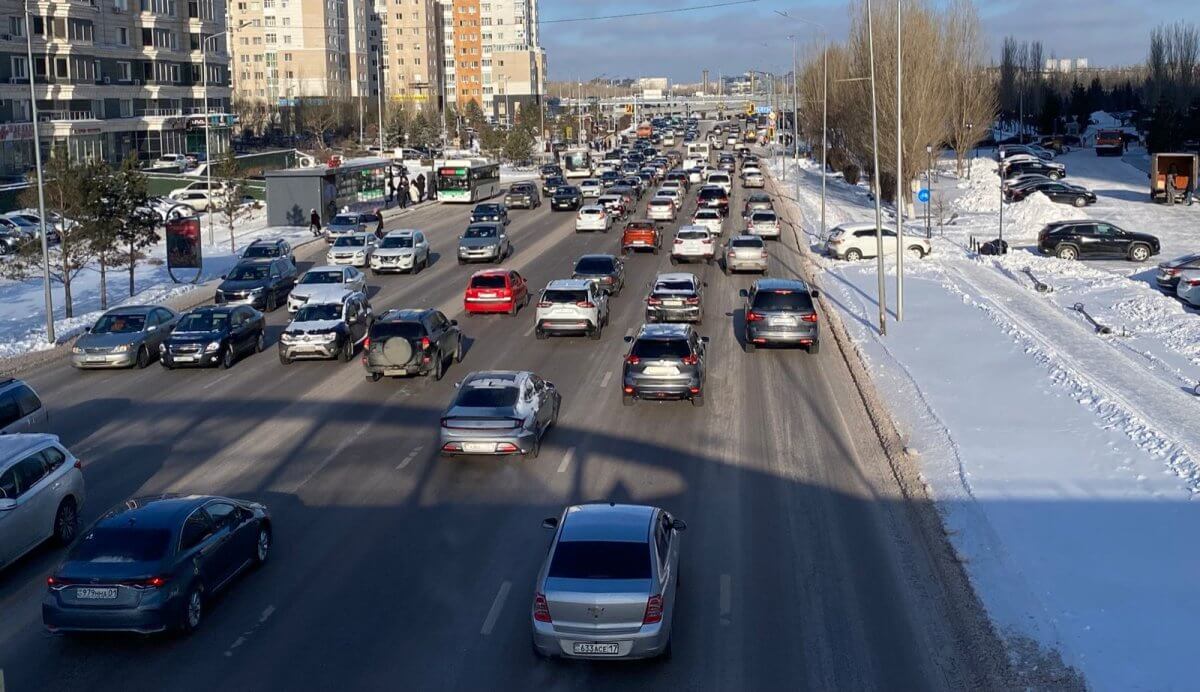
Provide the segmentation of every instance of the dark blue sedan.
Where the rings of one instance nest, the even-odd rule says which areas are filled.
[[[200,627],[208,600],[246,570],[265,563],[273,541],[270,515],[262,504],[220,497],[164,495],[127,500],[103,516],[81,536],[49,581],[42,608],[44,625],[50,632],[121,631],[147,633],[176,630],[188,633]]]

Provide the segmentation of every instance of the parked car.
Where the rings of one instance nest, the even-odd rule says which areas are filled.
[[[48,418],[42,401],[30,385],[18,378],[0,378],[0,435],[6,435],[30,432],[41,432],[45,430]]]
[[[709,338],[699,335],[690,324],[648,324],[642,326],[636,335],[624,338],[631,345],[624,362],[622,376],[622,405],[631,406],[638,399],[662,399],[690,400],[694,407],[704,406],[703,391],[706,372],[705,348]]]
[[[1001,161],[1005,161],[1017,155],[1023,154],[1033,156],[1048,161],[1053,160],[1055,156],[1054,152],[1044,147],[1034,144],[1005,144],[997,147],[996,160]]]
[[[797,345],[806,347],[810,354],[818,354],[820,343],[819,319],[813,300],[819,296],[819,291],[810,287],[803,281],[796,279],[771,279],[758,279],[750,289],[740,291],[740,295],[745,298],[743,343],[746,353],[754,352],[757,346],[772,345]]]
[[[323,265],[311,268],[300,279],[288,295],[288,312],[293,313],[306,303],[313,290],[325,290],[325,286],[338,286],[352,290],[365,293],[366,289],[365,275],[354,267]]]
[[[14,254],[19,251],[22,246],[31,240],[22,232],[13,225],[6,225],[3,220],[0,220],[0,256]]]
[[[485,371],[472,373],[460,382],[454,399],[441,418],[439,445],[441,455],[522,455],[528,460],[538,456],[544,435],[557,421],[562,398],[553,384],[528,371]]]
[[[422,231],[409,229],[401,229],[388,232],[374,249],[369,258],[369,264],[373,274],[406,271],[416,274],[427,267],[430,261],[430,244]]]
[[[151,163],[150,168],[158,169],[169,168],[175,168],[181,170],[185,170],[190,167],[186,154],[174,154],[166,153],[161,155]]]
[[[535,317],[535,336],[540,340],[552,334],[568,333],[587,334],[594,340],[599,340],[609,317],[608,295],[597,281],[589,279],[564,279],[551,281],[539,296]]]
[[[576,232],[587,231],[598,231],[606,233],[609,231],[612,225],[612,218],[605,208],[598,205],[588,205],[580,208],[576,217],[575,228]]]
[[[568,506],[559,517],[547,518],[542,525],[555,533],[535,583],[531,620],[534,652],[539,656],[592,659],[637,659],[659,657],[669,651],[679,580],[681,539],[686,523],[657,507],[605,503]]]
[[[265,348],[265,317],[262,313],[247,305],[233,306],[208,306],[196,308],[183,314],[171,334],[160,346],[160,364],[167,370],[182,366],[212,367],[218,365],[223,368],[231,368],[241,355],[260,352]]]
[[[490,203],[482,203],[476,205],[472,211],[470,217],[471,223],[484,222],[495,222],[507,226],[509,222],[508,210],[506,206],[502,204]]]
[[[755,271],[765,275],[768,271],[768,253],[763,238],[755,235],[744,234],[731,237],[726,243],[724,251],[724,270],[726,274],[742,271]]]
[[[747,221],[747,234],[754,235],[767,239],[779,240],[781,234],[780,223],[779,219],[775,212],[770,210],[756,210],[751,212]]]
[[[541,206],[541,196],[536,185],[530,182],[519,182],[511,185],[504,198],[504,205],[510,209],[518,208],[527,209],[533,209]]]
[[[576,211],[583,205],[583,197],[579,188],[571,185],[565,185],[557,188],[553,194],[551,200],[551,211],[561,211],[565,210]]]
[[[210,209],[215,210],[223,206],[225,202],[225,193],[215,189],[210,192],[204,189],[191,189],[187,190],[177,190],[170,193],[169,198],[179,203],[190,207],[197,212],[204,212]]]
[[[506,313],[514,316],[517,311],[529,303],[530,299],[527,281],[517,271],[499,268],[475,272],[469,280],[464,296],[464,309],[469,315],[488,313]]]
[[[1056,222],[1047,225],[1038,233],[1038,252],[1054,255],[1064,260],[1111,258],[1123,258],[1136,262],[1143,262],[1160,252],[1160,240],[1154,235],[1127,231],[1107,222],[1092,220],[1073,220]]]
[[[1040,192],[1055,203],[1068,204],[1082,208],[1097,201],[1097,196],[1092,192],[1081,186],[1050,180],[1041,181],[1028,181],[1021,185],[1006,190],[1006,197],[1013,202],[1020,201],[1032,194]]]
[[[1193,307],[1200,308],[1200,269],[1191,268],[1182,270],[1178,276],[1176,287],[1176,296]]]
[[[241,259],[285,258],[294,265],[295,261],[294,253],[291,245],[286,239],[256,239],[243,249]]]
[[[590,254],[581,256],[576,262],[573,271],[573,278],[592,280],[596,281],[604,292],[610,295],[616,295],[620,293],[625,284],[624,264],[619,257],[609,254]]]
[[[1066,168],[1064,164],[1057,162],[1045,161],[1038,158],[1031,157],[1027,159],[1013,160],[1006,160],[1002,165],[1005,179],[1021,174],[1034,173],[1042,174],[1053,180],[1062,179],[1066,174]]]
[[[1183,273],[1200,269],[1200,252],[1182,256],[1159,264],[1156,279],[1157,288],[1170,295],[1176,295],[1178,284]]]
[[[247,569],[265,564],[274,541],[270,514],[262,504],[217,496],[173,494],[129,499],[119,504],[87,528],[49,579],[42,607],[43,624],[51,632],[101,631],[160,632],[168,629],[189,633],[200,627],[208,607],[218,602],[216,596]]]
[[[272,311],[286,302],[288,296],[296,283],[297,269],[287,258],[280,257],[269,259],[244,259],[239,261],[224,277],[215,292],[214,303],[218,305],[235,304],[246,304],[265,311]]]
[[[502,224],[491,222],[484,223],[471,223],[459,238],[457,255],[459,265],[475,261],[499,263],[512,254],[512,247]]]
[[[281,334],[278,348],[279,360],[284,366],[299,358],[337,358],[346,363],[353,357],[357,345],[364,341],[374,317],[372,309],[365,294],[336,286],[324,290],[311,293],[307,302],[300,308]]]
[[[652,220],[639,220],[626,223],[623,231],[621,244],[622,252],[627,255],[636,250],[648,249],[654,254],[658,254],[662,244],[662,236],[660,227]]]
[[[374,233],[366,232],[339,235],[328,249],[327,256],[327,263],[331,265],[346,265],[361,268],[367,267],[374,252],[378,240]]]
[[[659,274],[652,283],[646,302],[645,318],[647,323],[664,322],[690,322],[699,325],[703,320],[703,308],[702,304],[704,283],[695,274],[679,272]]]
[[[133,305],[112,309],[106,312],[78,338],[72,348],[71,362],[74,367],[80,369],[137,367],[144,368],[159,354],[159,346],[170,334],[178,321],[178,314],[165,307],[141,305]]]
[[[12,564],[30,551],[52,538],[58,545],[68,545],[76,538],[80,513],[86,496],[81,464],[61,442],[56,435],[29,433],[0,435],[0,569]]]
[[[853,261],[878,256],[878,242],[875,224],[871,222],[845,224],[836,227],[830,232],[825,245],[825,253],[832,258]],[[928,238],[907,235],[903,237],[903,245],[908,253],[919,259],[929,254],[932,248]],[[894,228],[882,229],[883,247],[885,256],[895,254],[897,246],[897,239]]]
[[[378,317],[370,327],[362,359],[366,380],[374,382],[384,377],[413,376],[433,376],[435,380],[441,380],[449,361],[460,363],[465,353],[462,333],[456,320],[449,319],[437,309],[416,309],[391,310]]]

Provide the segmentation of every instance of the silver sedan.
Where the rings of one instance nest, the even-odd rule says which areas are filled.
[[[530,459],[538,456],[543,436],[556,423],[561,403],[561,396],[553,384],[530,372],[506,371],[486,371],[473,373],[456,385],[459,390],[453,402],[441,419],[439,446],[443,455],[474,455],[499,456],[520,454]]]
[[[547,518],[542,525],[556,533],[537,578],[531,612],[533,650],[540,656],[594,659],[612,658],[619,659],[651,658],[669,654],[672,624],[679,576],[680,533],[687,525],[661,509],[647,506],[600,503],[567,507],[560,518]]]
[[[159,346],[171,333],[179,317],[176,313],[167,308],[155,306],[127,306],[107,311],[77,340],[72,349],[71,362],[74,367],[81,369],[104,368],[146,367],[159,351]]]

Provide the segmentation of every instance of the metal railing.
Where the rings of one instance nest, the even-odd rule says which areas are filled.
[[[39,121],[75,121],[92,120],[97,119],[92,111],[60,110],[43,110],[39,112]]]

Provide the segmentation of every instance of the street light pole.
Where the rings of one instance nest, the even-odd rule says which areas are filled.
[[[972,168],[973,159],[975,155],[975,148],[974,144],[968,158],[968,180],[971,180]],[[974,142],[972,134],[973,127],[973,123],[967,123],[966,125],[968,132],[968,139],[973,142]]]
[[[903,321],[903,266],[904,256],[903,227],[903,202],[901,182],[903,178],[902,125],[903,86],[902,72],[902,0],[896,0],[896,57],[897,61],[896,72],[897,87],[896,106],[897,111],[896,122],[896,201],[896,235],[897,239],[896,258],[897,275],[896,282],[896,322]]]
[[[383,80],[384,68],[382,51],[377,52],[377,79],[379,87],[378,90],[378,123],[379,145],[379,156],[385,156],[384,120],[384,84]]]
[[[29,83],[33,136],[32,143],[34,153],[38,198],[43,267],[43,284],[47,342],[51,344],[56,342],[53,308],[53,301],[50,280],[48,242],[44,193],[44,184],[40,146],[40,138],[35,88],[32,46],[32,27],[29,0],[24,1],[24,18],[27,48],[27,67]]]
[[[872,176],[872,183],[875,199],[875,208],[877,248],[877,265],[878,317],[880,334],[886,336],[886,295],[883,239],[882,234],[882,212],[879,181],[879,151],[877,102],[873,36],[873,17],[872,0],[866,0],[871,94],[873,153],[874,170]]]

